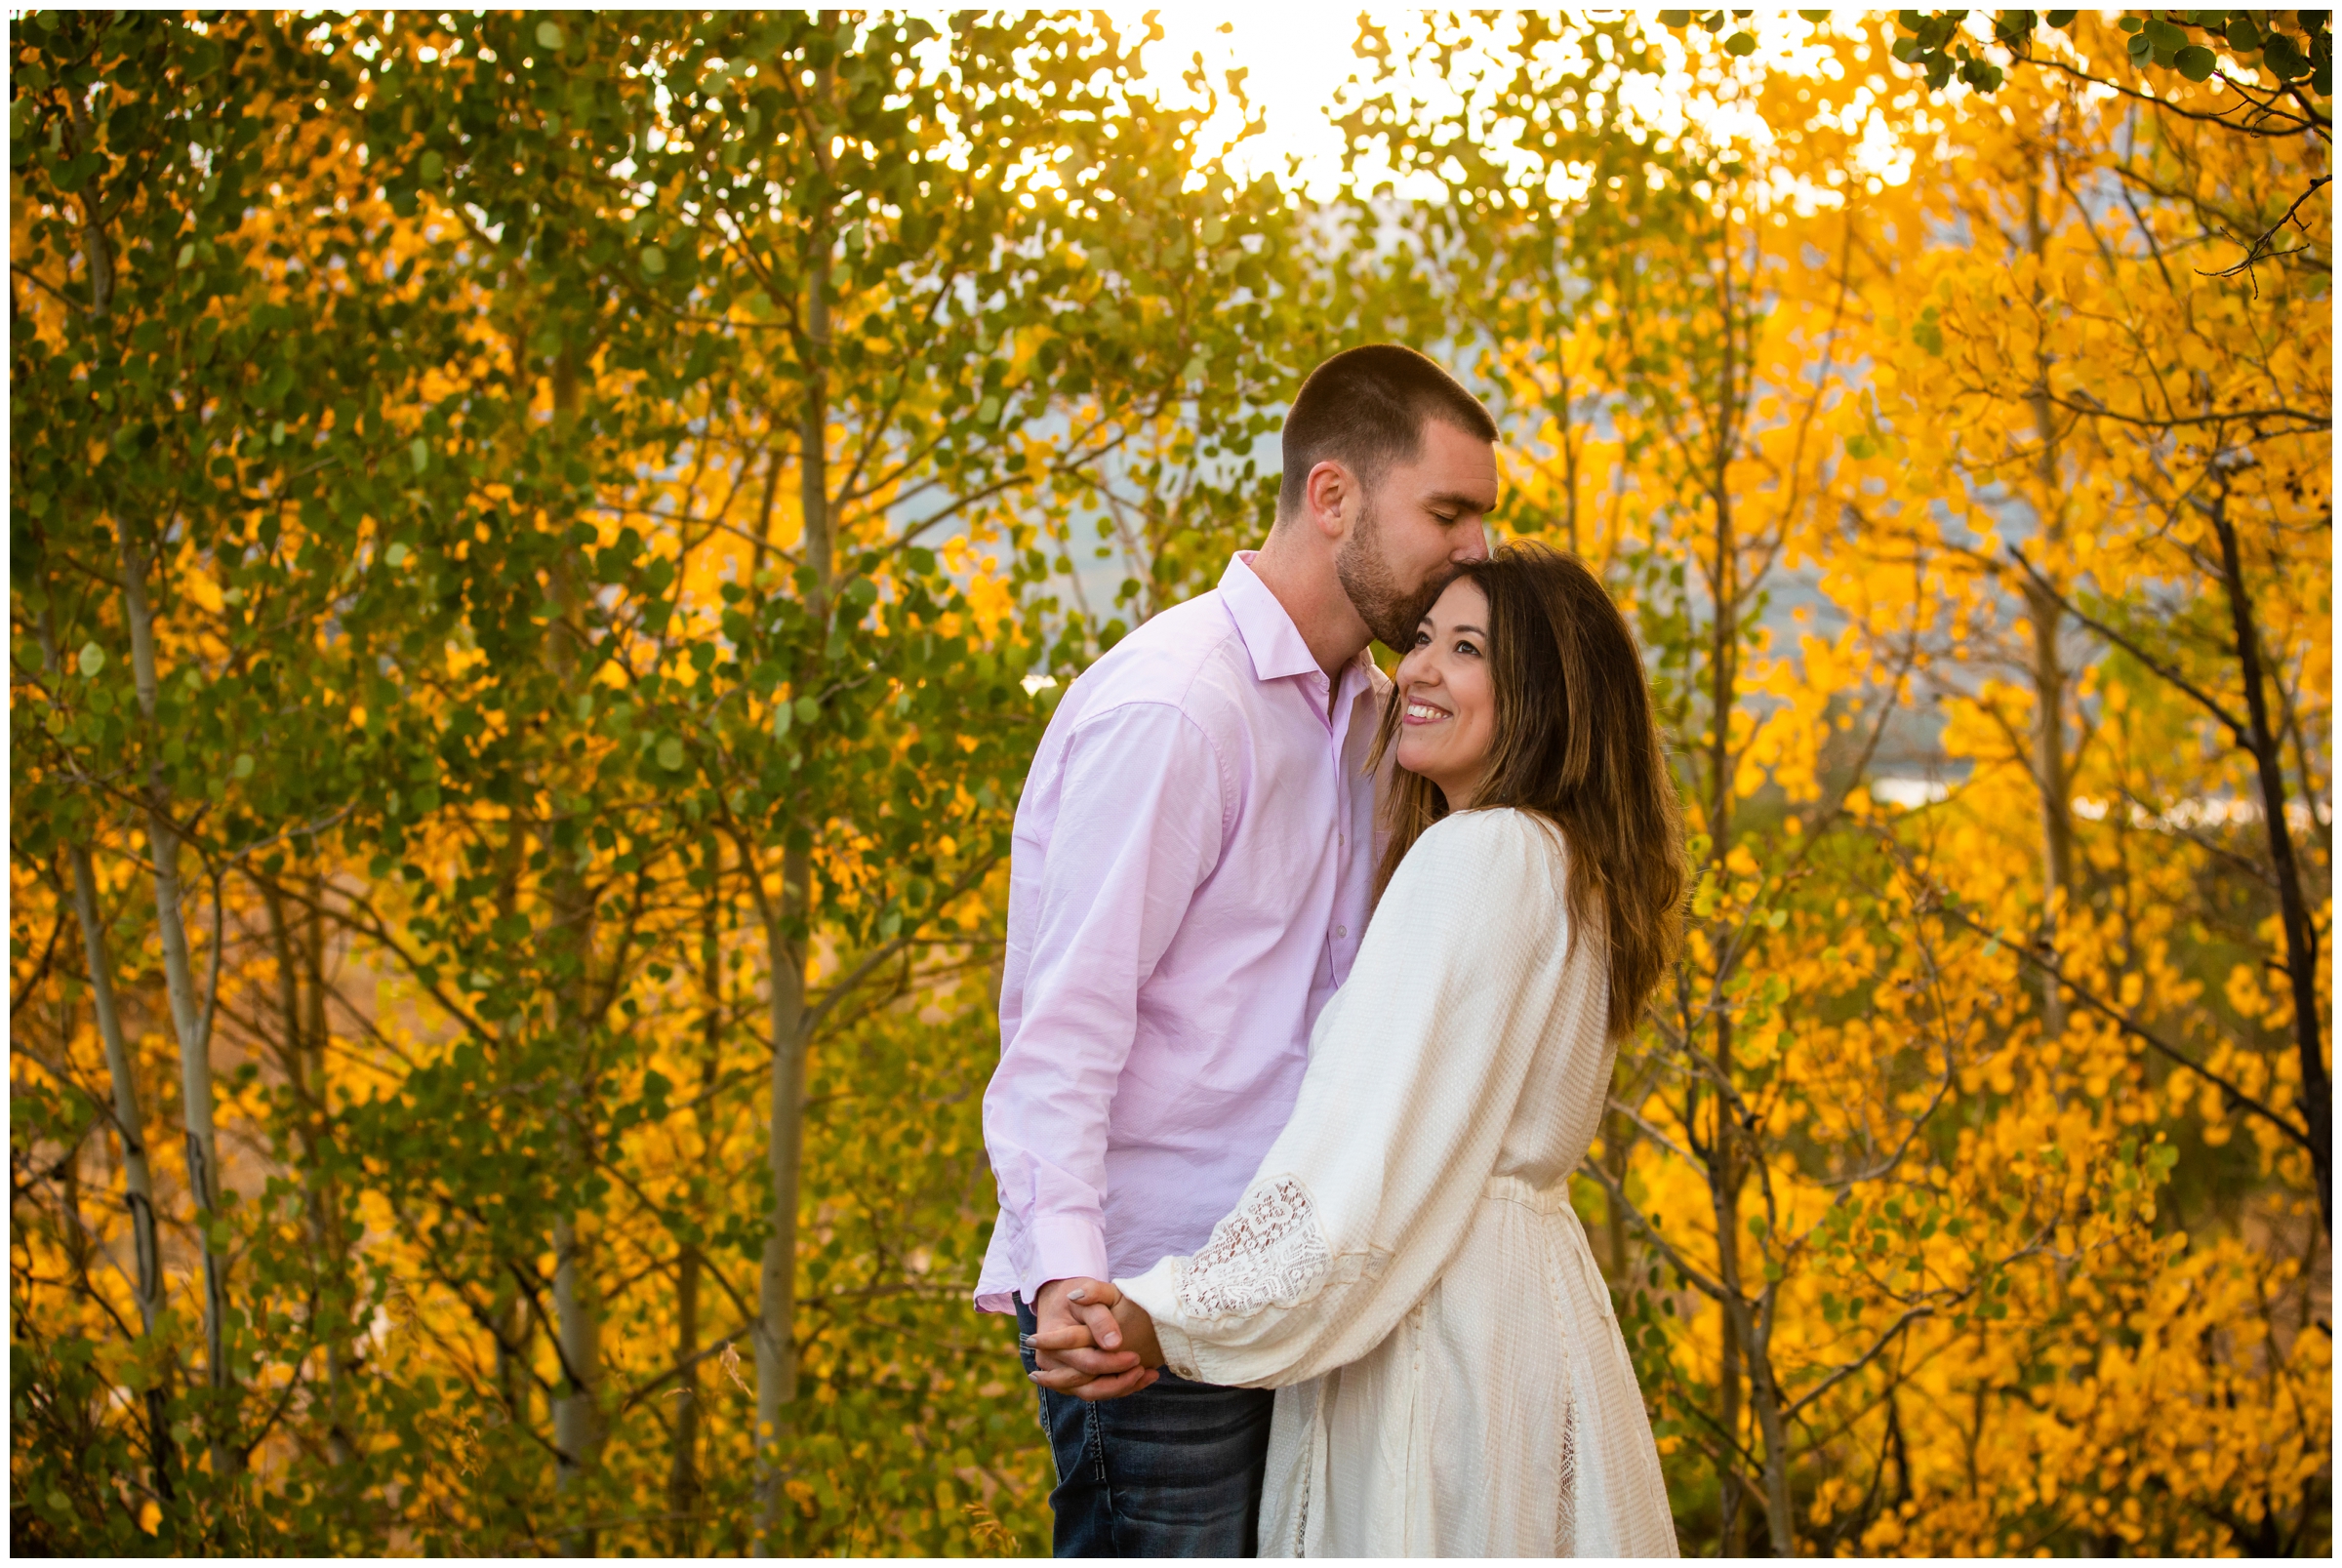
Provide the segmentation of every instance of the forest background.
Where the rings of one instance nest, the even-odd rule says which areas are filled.
[[[1225,59],[1164,60],[1151,19],[836,14],[30,14],[11,22],[10,1543],[16,1551],[1012,1553],[1045,1548],[1048,1464],[1007,1325],[967,1302],[994,1205],[981,1145],[1011,818],[1025,765],[1065,683],[1135,623],[1206,585],[1270,517],[1281,404],[1327,351],[1395,338],[1449,362],[1503,421],[1501,532],[1578,550],[1633,610],[1660,696],[1701,871],[1683,963],[1619,1065],[1611,1109],[1577,1185],[1651,1409],[1685,1548],[1713,1552],[2327,1552],[2330,1547],[2331,48],[2323,13],[1407,15],[1357,26],[1330,176],[1287,160]]]

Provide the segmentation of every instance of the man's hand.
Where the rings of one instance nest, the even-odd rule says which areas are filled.
[[[1033,1306],[1037,1326],[1030,1342],[1038,1369],[1030,1376],[1037,1385],[1089,1401],[1117,1398],[1152,1385],[1160,1375],[1124,1345],[1114,1307],[1123,1299],[1110,1282],[1070,1277],[1044,1284]],[[1147,1340],[1152,1342],[1151,1320],[1147,1321]]]

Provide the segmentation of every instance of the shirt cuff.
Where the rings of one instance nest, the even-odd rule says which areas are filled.
[[[1053,1280],[1076,1277],[1109,1279],[1110,1268],[1102,1226],[1092,1220],[1070,1216],[1035,1217],[1028,1231],[1030,1268],[1020,1289],[1028,1303],[1036,1302],[1040,1287]]]
[[[1191,1381],[1207,1382],[1196,1365],[1194,1344],[1180,1322],[1176,1303],[1180,1268],[1187,1260],[1167,1256],[1146,1273],[1133,1279],[1113,1281],[1118,1291],[1151,1315],[1168,1371]]]

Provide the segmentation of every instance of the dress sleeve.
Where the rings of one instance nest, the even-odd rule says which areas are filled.
[[[1448,1266],[1480,1197],[1551,1016],[1550,957],[1567,939],[1558,837],[1518,812],[1494,811],[1453,817],[1429,830],[1403,862],[1376,910],[1348,984],[1319,1018],[1295,1111],[1236,1206],[1192,1257],[1171,1257],[1118,1286],[1152,1316],[1171,1370],[1182,1376],[1229,1386],[1278,1387],[1305,1381],[1362,1357],[1393,1331]]]

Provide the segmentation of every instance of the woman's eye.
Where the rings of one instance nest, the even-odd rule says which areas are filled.
[[[1467,639],[1460,639],[1455,646],[1457,653],[1477,656],[1479,652],[1477,645]]]
[[[1412,646],[1416,648],[1424,648],[1430,646],[1431,636],[1429,632],[1419,630]]]

